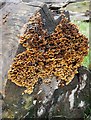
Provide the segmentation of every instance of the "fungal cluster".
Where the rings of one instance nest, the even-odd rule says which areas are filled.
[[[38,81],[38,79],[42,79],[42,81],[48,84],[50,84],[51,81],[47,82],[46,79],[50,78],[54,76],[55,76],[57,81],[59,81],[59,87],[66,85],[71,82],[77,72],[78,67],[80,67],[82,60],[83,62],[84,55],[85,57],[88,53],[88,40],[84,35],[79,32],[79,30],[76,25],[75,25],[70,22],[64,17],[62,19],[55,29],[54,32],[49,35],[46,30],[43,29],[43,25],[41,17],[42,16],[38,13],[37,13],[29,19],[28,26],[25,33],[20,38],[20,44],[22,44],[22,46],[26,48],[26,51],[23,52],[17,55],[16,55],[8,73],[8,79],[15,83],[16,85],[26,87],[25,93],[31,94],[33,91],[35,85]]]

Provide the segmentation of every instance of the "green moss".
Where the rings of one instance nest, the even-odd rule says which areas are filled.
[[[90,120],[91,118],[91,108],[89,106],[84,112],[84,120]]]
[[[77,21],[73,20],[72,22],[78,26],[81,33],[85,35],[89,40],[89,45],[90,43],[89,47],[91,45],[90,42],[89,30],[89,26],[91,26],[91,23],[87,22]],[[84,59],[82,63],[82,65],[90,69],[91,69],[91,64],[90,66],[91,60],[91,48],[89,48],[89,51],[87,56],[85,57],[84,58]]]
[[[26,101],[24,107],[24,109],[28,109],[27,110],[31,107],[32,103],[32,97],[30,96],[25,95],[24,97],[23,95],[24,100]]]

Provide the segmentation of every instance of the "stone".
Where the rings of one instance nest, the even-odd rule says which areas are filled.
[[[4,7],[6,3],[7,2],[4,1],[0,2],[0,9]]]
[[[51,93],[53,94],[47,93],[47,91],[44,91],[43,95],[41,98],[42,93],[41,92],[39,96],[38,94],[37,102],[35,106],[33,107],[37,109],[37,110],[33,112],[33,115],[40,118],[44,118],[46,117],[50,119],[53,118],[66,118],[70,119],[72,118],[76,119],[80,119],[82,120],[86,111],[90,105],[91,98],[90,95],[90,90],[89,86],[91,85],[91,81],[89,81],[91,78],[91,72],[84,67],[80,67],[78,71],[79,71],[78,74],[76,74],[74,78],[70,84],[61,88],[56,88],[55,89],[53,85],[51,89],[50,87],[50,92],[53,87],[54,89]],[[28,118],[30,117],[31,119],[31,113],[26,117]],[[48,88],[45,89],[48,90]],[[45,96],[44,94],[45,92]],[[47,95],[49,96],[46,96]],[[31,112],[31,109],[30,110]],[[37,114],[38,113],[40,114]]]
[[[0,103],[3,103],[3,115],[1,115],[5,118],[9,118],[16,117],[18,113],[19,117],[22,117],[22,113],[26,113],[26,110],[24,110],[28,108],[28,100],[29,100],[30,102],[30,98],[28,99],[26,105],[26,101],[25,96],[23,100],[22,96],[22,89],[18,87],[14,84],[12,84],[9,80],[7,83],[7,72],[10,67],[10,64],[12,64],[13,59],[16,54],[17,52],[18,54],[18,49],[19,43],[19,39],[18,35],[21,34],[21,29],[25,23],[29,20],[30,16],[32,16],[37,9],[40,9],[37,7],[38,8],[30,6],[29,6],[25,4],[20,2],[19,4],[10,2],[7,2],[5,6],[1,10],[0,8],[0,13],[2,16],[2,18],[0,20],[0,30],[2,34],[1,37],[1,41],[0,48],[3,48],[1,49],[0,50],[0,64],[2,67],[0,69],[0,74],[2,77],[2,79],[0,79],[0,83],[1,83],[2,83],[2,87],[1,84],[0,85],[0,93],[4,94],[0,97],[4,96],[6,96],[5,97],[4,101],[0,102]],[[22,109],[24,112],[18,112],[24,107],[21,105],[24,105],[25,109]],[[19,52],[23,52],[21,51],[19,51]],[[18,110],[17,108],[18,106]],[[1,104],[0,105],[1,107]]]
[[[16,54],[23,52],[25,50],[19,43],[19,39],[17,35],[25,31],[22,31],[21,29],[25,23],[27,23],[28,20],[30,16],[31,16],[35,13],[36,9],[38,11],[39,9],[43,17],[44,18],[46,19],[46,25],[48,21],[50,26],[52,26],[51,29],[52,30],[54,30],[56,23],[54,19],[51,14],[46,5],[45,4],[41,10],[40,7],[41,7],[40,5],[36,7],[32,6],[22,3],[15,3],[9,2],[5,5],[7,6],[1,10],[2,16],[2,21],[0,21],[1,22],[3,23],[1,24],[2,30],[2,51],[1,51],[3,56],[2,57],[2,62],[3,60],[2,67],[3,67],[2,72],[2,86],[3,86],[2,90],[2,94],[5,95],[4,101],[3,104],[3,118],[14,118],[19,115],[18,119],[19,118],[23,117],[28,111],[31,106],[33,97],[30,95],[22,95],[24,88],[21,88],[14,84],[9,81],[7,81],[7,72],[9,68],[13,61],[13,57],[14,58]],[[43,15],[47,12],[49,14],[47,20],[45,17],[47,15]],[[55,22],[50,22],[53,20]],[[39,89],[38,87],[35,88]],[[49,28],[49,26],[46,27]],[[24,29],[26,29],[25,26]],[[44,89],[46,88],[44,87],[43,87]],[[42,10],[43,8],[43,12]]]
[[[80,71],[75,76],[71,83],[69,85],[65,86],[62,88],[58,88],[58,84],[55,79],[55,76],[52,80],[51,84],[47,86],[44,83],[40,82],[36,85],[34,91],[31,95],[25,94],[22,95],[22,91],[23,92],[25,88],[16,86],[15,84],[9,81],[7,81],[7,72],[10,66],[11,63],[12,65],[12,60],[16,54],[20,53],[21,52],[25,50],[20,46],[17,35],[21,33],[21,29],[23,25],[27,22],[29,18],[35,11],[39,9],[39,7],[35,7],[22,3],[17,4],[15,3],[7,3],[5,9],[3,6],[1,13],[3,13],[2,35],[3,39],[2,40],[2,45],[3,65],[2,78],[3,84],[3,88],[2,93],[6,96],[4,97],[1,95],[0,105],[3,104],[2,109],[3,112],[2,117],[5,118],[18,118],[16,119],[30,118],[34,117],[35,118],[43,118],[47,117],[50,119],[53,117],[57,117],[62,118],[66,117],[67,118],[82,118],[84,117],[84,113],[90,104],[90,100],[91,100],[89,90],[91,76],[91,72],[84,67],[80,67],[78,71]]]

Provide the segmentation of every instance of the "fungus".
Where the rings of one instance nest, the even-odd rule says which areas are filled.
[[[22,46],[26,48],[26,51],[23,52],[17,55],[16,56],[9,71],[8,72],[8,80],[10,80],[16,84],[16,85],[26,87],[25,93],[31,94],[33,91],[35,85],[38,81],[40,77],[41,78],[43,82],[48,84],[48,82],[50,83],[51,81],[44,81],[47,79],[54,76],[57,78],[57,81],[60,81],[58,86],[61,87],[66,85],[70,83],[74,77],[74,76],[77,72],[78,67],[80,67],[84,57],[85,56],[88,54],[88,40],[84,35],[80,33],[78,27],[70,22],[64,17],[62,19],[58,25],[56,27],[53,33],[49,35],[48,34],[46,29],[45,31],[42,27],[43,24],[42,23],[41,15],[38,13],[37,13],[29,19],[29,23],[28,24],[29,26],[23,36],[20,37],[20,44],[22,44]]]

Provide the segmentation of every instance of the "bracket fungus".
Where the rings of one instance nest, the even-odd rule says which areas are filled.
[[[10,80],[16,84],[16,85],[26,87],[26,90],[23,92],[30,94],[32,93],[35,85],[38,81],[38,78],[41,78],[45,83],[45,79],[51,77],[55,76],[57,81],[59,81],[59,87],[61,87],[70,83],[74,77],[74,75],[79,71],[77,71],[79,66],[80,67],[84,57],[85,56],[88,54],[88,40],[84,35],[80,33],[78,27],[72,23],[68,21],[65,17],[63,17],[59,24],[58,24],[53,32],[49,35],[46,30],[43,29],[43,25],[42,21],[41,16],[38,11],[38,13],[37,13],[29,19],[28,24],[28,26],[26,32],[20,38],[20,44],[27,49],[23,52],[17,55],[16,56],[8,72],[8,80]]]

